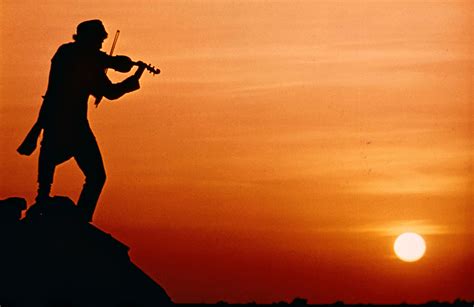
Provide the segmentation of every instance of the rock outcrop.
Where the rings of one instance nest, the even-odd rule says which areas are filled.
[[[128,247],[96,227],[79,219],[75,205],[68,197],[54,197],[48,202],[34,205],[28,210],[25,217],[21,220],[21,213],[26,207],[26,200],[19,198],[10,198],[0,202],[0,306],[88,306],[165,306],[173,304],[168,295],[158,284],[132,263],[128,255]]]

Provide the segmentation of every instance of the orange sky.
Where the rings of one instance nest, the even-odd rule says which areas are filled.
[[[305,296],[312,303],[348,302],[415,303],[433,300],[474,299],[474,286],[468,283],[474,274],[474,236],[472,163],[473,151],[473,6],[471,1],[152,1],[148,0],[82,1],[4,1],[0,5],[1,34],[0,131],[0,198],[23,195],[31,204],[35,198],[37,154],[27,159],[14,152],[35,119],[46,87],[50,60],[59,45],[69,41],[79,21],[102,18],[111,38],[116,29],[122,30],[115,52],[154,64],[163,70],[161,76],[144,75],[141,90],[89,110],[89,118],[104,157],[108,178],[96,212],[95,224],[131,246],[131,258],[160,283],[176,302],[271,302]],[[424,258],[416,263],[402,263],[392,252],[394,237],[405,231],[416,231],[425,237],[428,249]],[[53,193],[77,199],[84,178],[73,160],[57,168]],[[117,81],[126,77],[110,71],[110,77]],[[109,51],[112,39],[105,41],[104,50]]]

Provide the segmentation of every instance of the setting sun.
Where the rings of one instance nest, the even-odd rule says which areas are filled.
[[[407,232],[399,235],[395,241],[394,246],[394,251],[398,258],[406,262],[414,262],[420,259],[424,256],[426,249],[426,245],[424,239],[419,235],[415,233]]]

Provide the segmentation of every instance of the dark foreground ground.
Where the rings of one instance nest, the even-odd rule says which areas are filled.
[[[474,301],[457,300],[453,302],[438,302],[434,301],[423,304],[344,304],[343,302],[339,302],[332,304],[300,304],[282,303],[284,302],[269,304],[256,304],[252,303],[246,304],[230,304],[222,302],[215,304],[174,304],[178,307],[201,307],[199,306],[208,307],[214,306],[221,307],[225,306],[232,307],[244,307],[248,306],[255,307],[279,307],[283,306],[294,307],[339,307],[343,306],[354,307],[375,306],[392,307],[422,307],[420,306],[436,307],[451,306],[474,307]]]
[[[173,303],[164,289],[130,260],[128,253],[129,247],[117,240],[111,235],[88,223],[81,218],[74,203],[68,197],[54,197],[50,201],[32,205],[28,210],[25,217],[21,219],[21,214],[26,208],[26,201],[21,198],[11,198],[0,201],[0,307],[143,307],[168,306]]]

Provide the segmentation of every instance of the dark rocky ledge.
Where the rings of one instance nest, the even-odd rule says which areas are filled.
[[[71,306],[165,306],[173,304],[163,288],[132,263],[128,255],[129,247],[120,242],[96,227],[78,218],[75,205],[68,197],[54,197],[48,202],[31,206],[22,220],[21,214],[26,208],[26,201],[21,198],[9,198],[0,202],[0,306],[60,306],[64,307]]]

